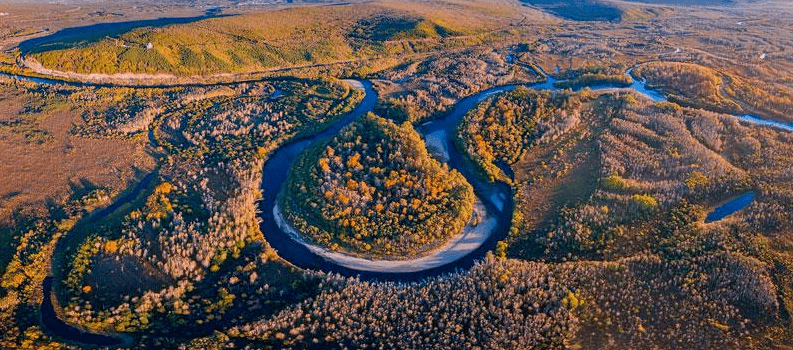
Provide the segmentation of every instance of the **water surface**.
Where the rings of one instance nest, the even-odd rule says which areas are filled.
[[[728,216],[749,206],[755,199],[755,192],[748,192],[732,199],[717,207],[706,216],[705,223],[715,222],[723,219]]]

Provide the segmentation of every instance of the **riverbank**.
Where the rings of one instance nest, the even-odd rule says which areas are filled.
[[[281,230],[289,234],[292,239],[308,248],[313,253],[333,263],[350,269],[375,272],[396,273],[410,273],[435,268],[451,263],[464,257],[477,249],[485,243],[497,226],[496,219],[488,214],[484,205],[481,200],[477,199],[474,206],[473,220],[459,233],[453,236],[442,246],[419,258],[408,260],[379,260],[357,257],[338,252],[332,251],[305,241],[300,233],[288,224],[282,214],[277,203],[273,208],[273,215],[278,226]],[[473,221],[478,221],[477,225],[473,225]]]
[[[315,249],[309,249],[310,253],[319,252],[316,257],[296,256],[305,255],[306,251],[299,249],[278,249],[285,259],[303,268],[326,270],[324,264],[338,262],[338,267],[351,274],[355,272],[375,272],[394,273],[415,272],[447,265],[466,256],[462,251],[473,252],[485,242],[489,236],[476,230],[469,229],[467,233],[456,236],[454,240],[460,244],[455,247],[446,244],[441,250],[446,252],[414,260],[410,263],[396,264],[392,261],[387,263],[357,258]],[[461,117],[480,102],[494,94],[509,90],[519,85],[510,85],[488,89],[459,101],[447,116],[420,126],[429,147],[433,149],[437,156],[462,172],[471,176],[464,168],[465,164],[459,161],[460,156],[449,139]],[[288,149],[279,160],[275,154],[268,162],[278,162],[276,167],[265,171],[263,193],[277,193],[285,176],[284,169],[288,169],[292,159],[316,139],[331,136],[341,128],[361,115],[371,111],[377,100],[377,95],[370,83],[353,80],[343,80],[352,87],[365,92],[365,97],[360,106],[343,118],[341,122],[316,135],[282,146],[282,149]],[[493,215],[504,216],[504,222],[496,226],[505,226],[508,231],[510,212],[505,212],[504,198],[494,196],[500,192],[481,184],[476,193],[484,196],[494,212],[483,216],[492,219]],[[647,89],[644,81],[636,80],[630,88],[620,88],[605,86],[591,87],[593,91],[605,92],[614,91],[635,91],[654,101],[663,100],[657,91]],[[280,230],[280,225],[274,224],[263,230],[268,240],[278,246],[295,238],[294,231],[289,234],[282,231],[283,238],[277,236],[271,230]],[[551,87],[555,80],[550,78],[545,82],[527,85],[528,88],[556,91],[561,89]],[[756,119],[758,124],[784,128],[784,125],[760,119]],[[265,214],[276,206],[274,202],[269,207],[261,209]],[[734,116],[742,121],[756,121],[743,116]],[[480,227],[489,227],[494,224],[487,220]],[[280,173],[277,180],[269,174]],[[785,130],[793,131],[793,125]],[[330,272],[338,269],[329,267]]]

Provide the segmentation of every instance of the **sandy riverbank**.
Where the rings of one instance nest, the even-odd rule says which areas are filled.
[[[279,228],[290,235],[292,239],[305,246],[315,254],[340,266],[352,269],[365,271],[391,273],[402,273],[419,271],[441,266],[455,261],[474,251],[482,245],[496,228],[497,220],[488,214],[483,203],[477,198],[474,208],[475,216],[479,218],[479,222],[475,227],[469,223],[462,232],[450,238],[446,244],[432,251],[428,255],[410,260],[373,260],[352,256],[337,252],[306,242],[298,232],[286,222],[277,204],[273,208],[273,214]]]

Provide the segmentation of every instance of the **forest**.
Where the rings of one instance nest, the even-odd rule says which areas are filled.
[[[496,179],[510,181],[500,166],[510,166],[522,158],[524,153],[533,145],[547,140],[554,139],[579,123],[579,107],[582,103],[576,97],[565,94],[553,94],[520,87],[510,92],[500,94],[481,104],[466,115],[458,127],[458,135],[456,142],[459,148],[463,150],[472,162],[476,164],[491,182]]]
[[[563,6],[546,1],[464,0],[390,1],[235,5],[216,9],[224,15],[172,25],[149,27],[33,53],[20,52],[21,42],[79,24],[207,12],[204,2],[136,7],[113,3],[102,13],[95,4],[10,4],[0,12],[0,168],[0,349],[142,348],[159,349],[783,349],[793,344],[793,134],[786,127],[762,125],[740,116],[748,114],[767,122],[790,122],[793,105],[793,11],[787,3],[771,1],[736,5],[572,1]],[[321,256],[310,261],[314,246],[348,258],[387,264],[417,264],[489,222],[496,222],[483,241],[451,247],[473,252],[439,268],[397,273],[349,268]],[[270,225],[277,209],[295,233],[281,241]],[[629,86],[643,80],[668,101],[659,103]],[[714,221],[709,215],[748,194],[752,200]],[[274,170],[286,180],[268,188],[276,155],[285,155],[289,165]],[[108,347],[74,335],[77,330],[117,341]],[[448,150],[424,133],[441,124]]]
[[[688,106],[701,107],[733,114],[756,114],[783,121],[793,121],[790,116],[793,111],[793,95],[786,89],[770,83],[765,83],[749,78],[737,77],[729,74],[719,73],[712,69],[694,64],[669,62],[652,62],[640,66],[633,72],[638,76],[647,80],[650,85],[663,89],[673,94],[675,101]]]
[[[500,53],[489,48],[470,48],[458,53],[451,53],[433,57],[397,67],[378,73],[378,93],[382,96],[375,110],[378,114],[391,119],[416,123],[436,118],[448,111],[449,107],[462,98],[494,86],[505,85],[509,83],[526,83],[540,80],[536,73],[520,65],[510,63],[505,55],[510,47],[503,47]]]
[[[618,64],[585,66],[576,69],[566,70],[564,74],[560,74],[560,78],[566,79],[561,81],[556,81],[555,86],[560,88],[579,89],[588,86],[606,85],[618,87],[626,87],[631,85],[633,81],[630,76],[624,73],[626,69],[621,64],[617,63]]]
[[[360,101],[361,93],[338,81],[286,79],[234,85],[220,90],[203,88],[145,89],[73,88],[67,97],[83,102],[75,112],[79,116],[71,133],[98,139],[117,138],[149,141],[152,153],[159,157],[160,166],[146,177],[156,179],[130,198],[128,203],[110,211],[91,213],[92,208],[101,207],[110,199],[107,190],[94,190],[66,204],[60,220],[17,219],[28,229],[19,239],[4,269],[4,319],[16,319],[41,299],[40,286],[52,258],[54,269],[56,293],[64,319],[73,324],[108,332],[171,332],[173,328],[214,324],[213,319],[223,319],[229,309],[250,308],[265,310],[275,305],[230,304],[240,290],[230,287],[229,279],[247,281],[244,294],[266,295],[291,290],[290,295],[298,297],[311,291],[292,270],[279,261],[262,240],[256,219],[254,205],[261,196],[260,189],[262,158],[285,139],[320,127],[348,111]],[[27,318],[7,323],[3,344],[12,344],[40,333],[20,333],[14,327],[27,327],[35,319]],[[36,102],[48,108],[59,101],[59,95],[45,94],[45,98]],[[246,266],[245,272],[227,266],[227,259]],[[167,103],[154,110],[148,107],[167,99]],[[272,276],[266,280],[256,278],[257,274]],[[242,316],[235,310],[230,317]],[[198,300],[214,303],[208,306]]]
[[[332,249],[378,258],[403,259],[419,255],[436,247],[452,236],[460,232],[471,219],[474,199],[473,189],[458,172],[430,157],[420,135],[407,123],[399,124],[370,114],[352,123],[332,139],[314,146],[296,160],[280,199],[286,218],[312,241]]]

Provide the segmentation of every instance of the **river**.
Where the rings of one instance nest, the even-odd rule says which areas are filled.
[[[312,143],[332,136],[360,116],[373,110],[378,95],[369,82],[347,81],[354,87],[365,91],[365,96],[361,104],[334,124],[318,134],[289,142],[277,149],[265,163],[262,186],[264,198],[260,205],[262,216],[261,229],[270,245],[278,251],[279,256],[301,268],[340,273],[344,275],[359,275],[365,278],[377,278],[403,280],[414,280],[460,269],[467,269],[487,252],[493,249],[497,241],[505,238],[510,226],[513,205],[511,191],[508,185],[503,183],[490,183],[479,180],[463,161],[463,156],[454,146],[453,139],[457,126],[464,115],[482,101],[493,95],[515,89],[520,85],[510,85],[491,88],[461,100],[443,117],[417,127],[432,151],[452,168],[462,173],[472,185],[478,198],[477,206],[485,209],[484,217],[494,220],[489,232],[483,234],[480,228],[478,237],[471,239],[463,246],[454,247],[454,253],[435,259],[430,263],[421,263],[421,258],[415,259],[415,266],[406,266],[405,260],[399,263],[403,267],[395,268],[393,263],[379,260],[353,259],[338,253],[323,251],[299,238],[275,219],[277,213],[275,199],[283,184],[293,160]],[[636,79],[628,89],[605,85],[590,86],[590,90],[633,90],[656,102],[666,101],[664,95],[647,87],[644,81]],[[793,126],[752,116],[735,116],[741,120],[793,131]],[[540,90],[561,91],[553,85],[558,81],[547,75],[546,81],[525,86]],[[43,84],[58,84],[63,82],[56,79],[22,77],[5,74],[12,77]],[[125,199],[119,199],[113,206],[123,204]],[[630,74],[633,68],[629,68],[625,73]],[[83,85],[72,81],[71,85]]]
[[[472,238],[462,234],[452,238],[451,243],[426,256],[409,260],[372,260],[349,256],[314,245],[306,241],[286,223],[277,207],[276,197],[287,177],[287,171],[298,154],[316,141],[330,137],[361,115],[372,110],[377,97],[369,82],[363,82],[359,87],[365,91],[366,97],[361,105],[335,125],[316,136],[291,142],[276,150],[265,165],[262,187],[265,198],[259,205],[262,216],[261,229],[266,239],[280,256],[301,268],[338,273],[345,275],[368,278],[407,281],[416,280],[451,271],[468,269],[476,261],[495,248],[496,242],[505,238],[510,230],[513,207],[511,188],[505,183],[500,182],[492,183],[480,180],[466,164],[463,156],[456,148],[453,141],[458,125],[465,114],[484,100],[495,94],[513,90],[520,85],[510,85],[491,88],[461,100],[444,117],[425,123],[417,128],[425,140],[428,147],[435,156],[463,175],[473,187],[478,199],[477,206],[484,208],[484,217],[488,219],[488,232],[479,231],[479,236]],[[607,85],[588,86],[592,90],[633,90],[656,102],[667,102],[666,97],[660,92],[647,88],[644,80],[635,79],[630,87],[624,88]],[[558,81],[547,75],[546,81],[525,86],[538,90],[561,91],[553,85]],[[793,127],[779,122],[752,117],[761,122],[756,123],[793,131]],[[754,123],[754,119],[735,116],[742,120]],[[753,196],[747,203],[733,212],[744,207],[753,200]],[[455,245],[458,239],[466,244]],[[633,67],[625,72],[631,74]],[[447,254],[446,248],[454,251]]]
[[[111,334],[93,333],[78,327],[70,325],[58,318],[52,298],[56,296],[53,290],[53,276],[48,276],[43,280],[42,288],[44,297],[40,309],[43,323],[51,333],[58,337],[82,344],[106,346],[119,346],[124,347],[132,344],[132,338],[127,335],[119,334]],[[53,256],[52,269],[58,268],[61,262],[63,251],[78,238],[73,233],[81,231],[80,227],[97,222],[106,218],[118,210],[124,205],[133,201],[157,178],[156,170],[148,174],[129,191],[118,198],[110,205],[102,209],[98,209],[76,224],[74,229],[68,233],[57,242]]]
[[[502,182],[490,183],[478,179],[466,165],[462,154],[454,147],[453,138],[461,118],[470,110],[482,101],[495,94],[515,89],[520,85],[511,85],[491,88],[459,101],[448,114],[439,119],[423,124],[417,128],[436,156],[458,171],[471,183],[478,198],[477,206],[484,208],[486,216],[492,220],[486,227],[489,232],[481,233],[477,239],[455,248],[455,253],[441,257],[430,263],[419,264],[421,258],[415,259],[416,266],[410,266],[413,260],[398,262],[403,268],[396,268],[382,261],[364,259],[353,264],[336,253],[336,258],[312,248],[311,245],[282,229],[275,217],[276,197],[286,179],[288,171],[294,159],[314,142],[336,135],[339,131],[357,118],[373,109],[377,100],[377,94],[369,81],[347,81],[355,88],[364,90],[366,94],[360,105],[325,130],[315,135],[290,141],[277,149],[265,164],[263,172],[262,191],[265,197],[260,203],[261,220],[260,227],[270,245],[277,251],[279,256],[300,268],[339,273],[343,275],[372,279],[414,281],[452,271],[468,269],[488,252],[494,249],[497,242],[505,238],[510,228],[514,204],[510,186]],[[106,335],[79,332],[57,319],[50,303],[41,309],[45,325],[52,328],[54,333],[66,339],[83,343],[106,344],[123,342],[118,338],[113,338]],[[607,85],[591,86],[591,90],[633,90],[656,102],[667,101],[662,93],[647,88],[644,81],[634,80],[633,85],[625,89]],[[734,116],[742,121],[792,131],[793,125],[752,116]],[[133,193],[117,200],[113,205],[91,216],[91,220],[98,220],[136,196],[146,186],[137,186]],[[42,84],[67,84],[75,86],[93,86],[97,85],[49,79],[3,74],[1,75]],[[556,91],[560,90],[552,85],[557,81],[548,76],[546,81],[526,86],[533,89]],[[49,292],[52,278],[45,280],[44,289]],[[144,183],[152,180],[148,176]]]
[[[460,120],[468,111],[490,95],[513,89],[517,86],[496,87],[466,98],[457,103],[452,111],[442,118],[421,126],[417,130],[425,137],[441,132],[449,167],[458,170],[471,184],[478,198],[477,206],[483,208],[484,216],[490,220],[485,226],[489,232],[479,232],[477,238],[449,248],[448,253],[406,261],[369,260],[344,256],[338,253],[320,250],[284,229],[282,220],[276,220],[276,197],[287,177],[294,159],[313,142],[334,136],[343,128],[362,115],[372,110],[377,100],[377,94],[368,81],[364,81],[360,86],[366,93],[364,100],[357,108],[328,129],[315,136],[290,142],[276,150],[268,159],[264,167],[262,187],[265,199],[259,203],[262,216],[260,227],[267,241],[284,259],[301,268],[340,273],[344,275],[393,280],[416,280],[459,269],[466,269],[473,265],[474,261],[482,258],[486,252],[492,250],[499,239],[503,239],[509,231],[513,207],[511,189],[506,183],[490,183],[479,180],[464,164],[463,157],[453,145],[452,137]]]

